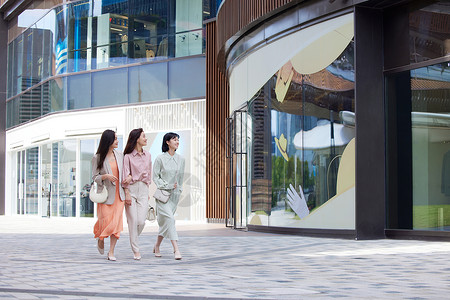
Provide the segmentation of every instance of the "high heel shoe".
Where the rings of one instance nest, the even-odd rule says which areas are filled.
[[[112,256],[108,255],[107,258],[107,260],[112,261],[116,261],[116,257],[114,256]]]
[[[102,249],[100,246],[100,241],[102,240],[98,239],[97,246],[98,251],[102,256],[104,253],[104,246]]]
[[[174,255],[175,260],[181,260],[182,258],[180,251],[176,251],[175,250]]]
[[[156,252],[156,247],[153,248],[153,252],[155,255],[155,257],[162,257],[161,253],[160,252]]]
[[[141,260],[141,256],[139,253],[138,255],[134,254],[134,260]]]

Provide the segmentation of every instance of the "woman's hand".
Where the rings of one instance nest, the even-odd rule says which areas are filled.
[[[132,176],[130,175],[129,174],[127,178],[123,180],[122,184],[129,184],[132,180]]]
[[[114,182],[118,180],[118,178],[111,174],[103,174],[102,176],[102,180],[108,180],[112,182]]]
[[[125,189],[125,205],[131,206],[130,205],[132,204],[131,197],[130,193],[128,189]]]

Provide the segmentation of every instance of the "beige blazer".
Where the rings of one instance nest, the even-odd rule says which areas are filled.
[[[118,181],[114,182],[114,183],[108,180],[102,180],[100,175],[109,174],[113,175],[111,167],[106,158],[104,162],[103,167],[98,171],[97,167],[99,156],[98,154],[94,155],[91,162],[92,166],[92,180],[97,182],[99,191],[106,187],[108,191],[108,200],[104,203],[110,205],[114,203],[116,190],[116,184],[119,184],[119,192],[121,201],[125,200],[125,194],[121,184],[121,181],[123,169],[123,154],[115,150],[112,150],[115,156],[119,171],[119,176]]]

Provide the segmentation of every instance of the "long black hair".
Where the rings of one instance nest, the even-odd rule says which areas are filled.
[[[179,135],[177,133],[169,132],[164,135],[162,145],[162,152],[167,152],[169,150],[169,146],[168,146],[167,142],[174,138],[178,138],[179,140]]]
[[[106,129],[102,134],[96,154],[99,154],[99,158],[97,166],[97,168],[99,171],[102,167],[107,154],[111,145],[114,143],[116,134],[113,130]]]
[[[137,141],[140,137],[143,131],[143,129],[141,128],[136,128],[138,129],[133,129],[129,134],[129,135],[126,146],[124,151],[124,155],[126,154],[130,154],[135,149],[137,142]]]

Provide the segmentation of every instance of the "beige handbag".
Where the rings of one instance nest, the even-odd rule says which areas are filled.
[[[171,193],[171,192],[157,188],[153,196],[155,199],[163,203],[167,203],[168,199],[169,200]]]
[[[92,202],[97,203],[101,203],[101,204],[106,202],[108,197],[108,192],[106,186],[103,186],[103,188],[101,192],[98,192],[98,185],[95,181],[91,186],[91,188],[89,194],[89,198]]]
[[[151,222],[154,222],[156,220],[156,216],[155,209],[150,205],[149,204],[149,208],[148,210],[146,219]]]

